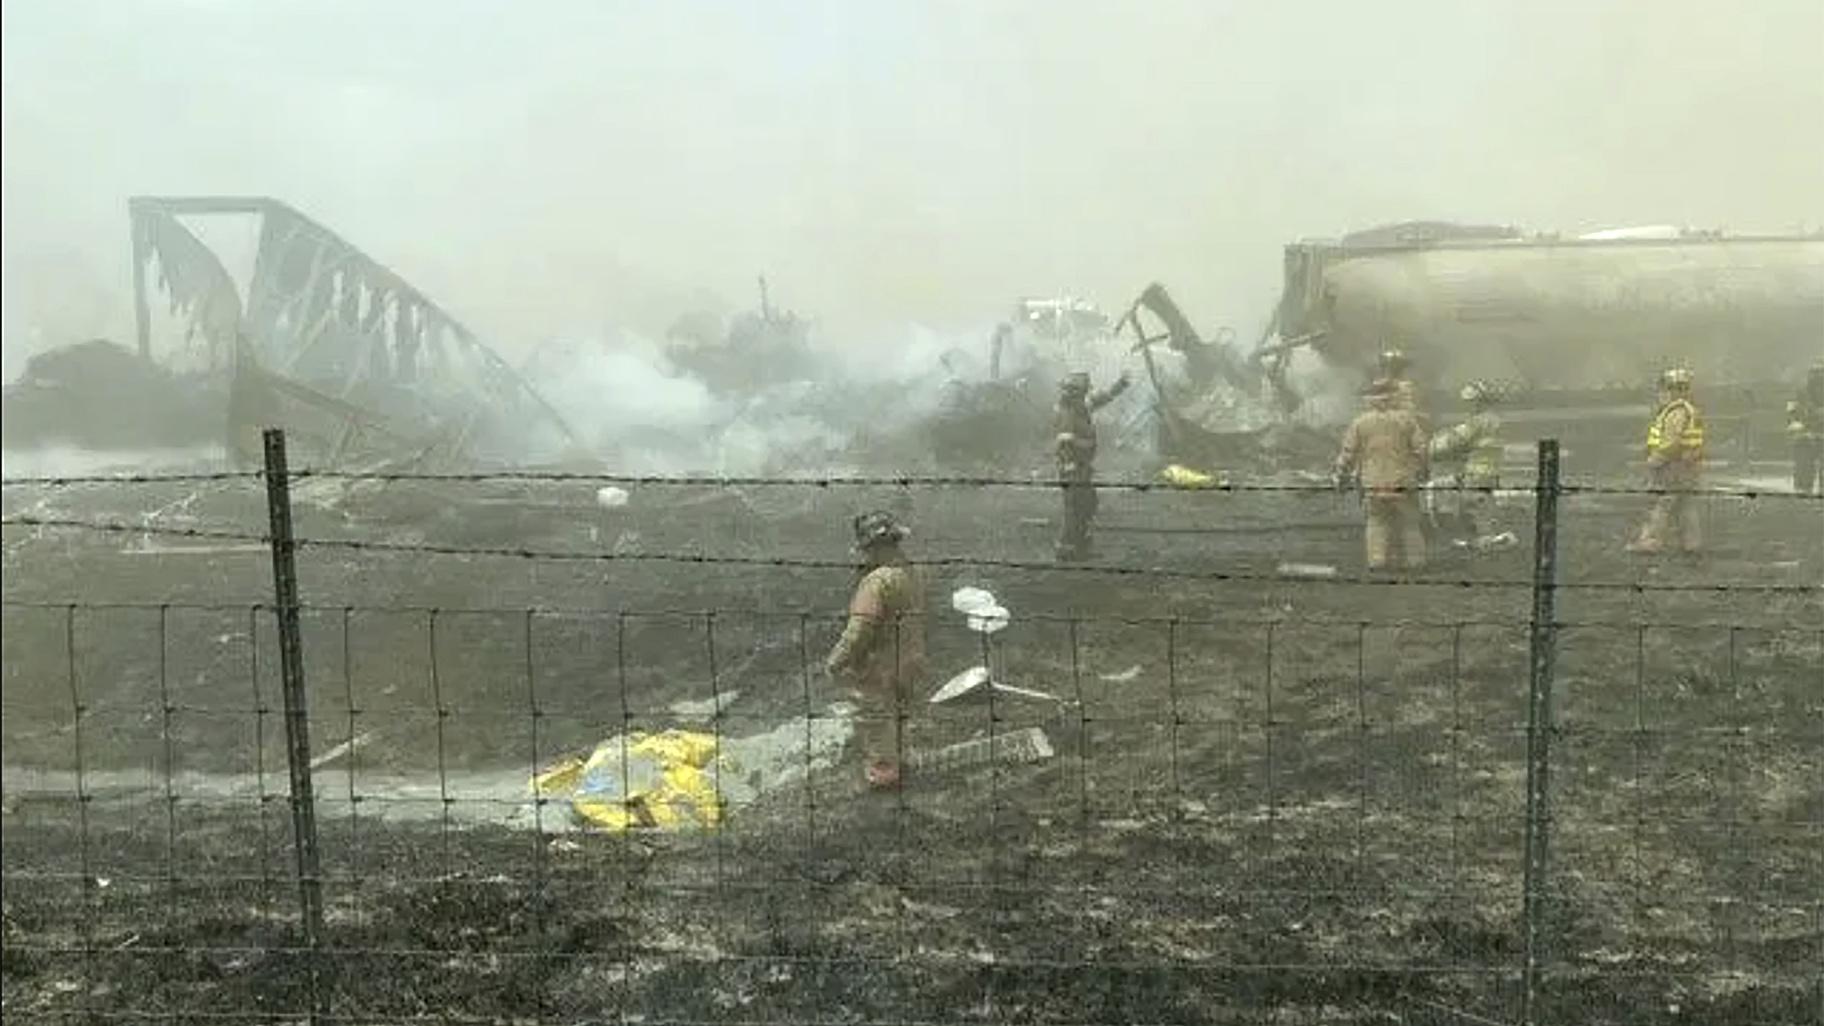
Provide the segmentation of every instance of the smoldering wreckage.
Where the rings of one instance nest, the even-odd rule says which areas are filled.
[[[1306,1022],[1385,1022],[1386,973],[1322,969],[1299,996],[1269,964],[1332,966],[1345,946],[1396,965],[1510,962],[1516,851],[1461,827],[1467,810],[1513,808],[1524,770],[1509,742],[1526,650],[1506,628],[1469,628],[1460,652],[1364,627],[1390,593],[1404,616],[1524,623],[1524,588],[1330,588],[1361,538],[1360,511],[1326,490],[1334,523],[1306,523],[1307,506],[1273,493],[1197,494],[1216,484],[1329,483],[1340,437],[1390,341],[1406,352],[1412,390],[1441,435],[1473,418],[1472,380],[1500,393],[1502,484],[1527,485],[1534,438],[1558,436],[1591,478],[1637,483],[1642,425],[1661,369],[1683,364],[1699,382],[1717,482],[1780,490],[1794,373],[1818,357],[1824,235],[1752,238],[1654,227],[1568,238],[1422,221],[1284,247],[1282,295],[1258,334],[1204,326],[1157,284],[1108,309],[1069,295],[1025,299],[966,341],[918,333],[863,351],[829,345],[764,284],[750,312],[685,312],[663,339],[555,340],[510,363],[439,303],[314,220],[273,199],[137,198],[129,207],[139,329],[128,345],[90,340],[39,355],[4,396],[9,471],[38,451],[164,451],[167,470],[257,467],[259,428],[284,426],[295,466],[375,473],[294,481],[300,535],[399,543],[350,563],[317,550],[309,584],[358,612],[323,636],[320,772],[347,769],[349,788],[320,789],[327,850],[355,854],[386,892],[342,890],[346,954],[457,943],[497,965],[451,958],[419,973],[344,973],[333,983],[347,1007],[523,1016],[528,999],[583,1022],[604,1010],[717,1020],[764,991],[782,1021],[829,1020],[834,1005],[892,1021],[950,1019],[985,972],[1003,1013],[1045,1021],[1208,1020],[1211,1010],[1308,1001]],[[823,642],[736,611],[833,609],[844,596],[847,516],[912,490],[441,482],[410,476],[546,470],[609,475],[976,477],[1052,483],[1059,386],[1083,372],[1094,395],[1124,376],[1134,383],[1099,409],[1095,479],[1145,482],[1150,492],[1110,495],[1103,560],[1132,569],[1181,562],[1211,576],[1059,574],[1044,559],[999,569],[965,566],[943,582],[901,804],[861,801],[832,769],[851,741],[848,697],[803,666]],[[14,830],[15,769],[39,770],[60,816],[78,785],[123,866],[214,866],[256,844],[245,717],[182,717],[181,785],[204,799],[175,832],[108,815],[170,784],[145,773],[173,750],[144,701],[166,649],[123,616],[79,635],[131,671],[86,677],[88,777],[69,784],[65,609],[9,611],[7,866],[67,871],[74,814]],[[1815,1006],[1815,847],[1734,848],[1816,815],[1815,735],[1786,729],[1754,751],[1757,769],[1787,783],[1730,810],[1729,836],[1676,832],[1702,797],[1672,780],[1647,799],[1592,747],[1564,790],[1565,863],[1596,877],[1631,858],[1649,887],[1735,896],[1772,879],[1801,893],[1802,926],[1731,946],[1774,982],[1677,993],[1720,1023]],[[189,698],[245,705],[247,606],[216,615],[211,603],[271,600],[262,547],[8,528],[8,598],[65,602],[74,578],[98,601],[171,603],[173,678]],[[1703,757],[1720,709],[1782,725],[1816,713],[1816,643],[1755,640],[1818,615],[1811,596],[1727,608],[1751,627],[1671,638],[1664,709],[1681,773]],[[1651,971],[1715,964],[1712,926],[1588,888],[1566,944],[1596,952],[1597,972],[1565,971],[1565,1007],[1613,1001],[1625,1023],[1668,1001]],[[1039,555],[1058,517],[1053,489],[940,489],[910,516],[920,554]],[[8,489],[8,514],[92,516],[169,528],[266,523],[259,490],[184,482],[130,488]],[[537,828],[552,876],[591,898],[641,853],[714,864],[717,906],[666,900],[493,908],[453,896],[514,892],[449,870],[526,876],[526,833]],[[1719,525],[1739,544],[1700,572],[1764,583],[1814,582],[1823,540],[1788,502]],[[118,985],[180,1005],[268,1007],[302,978],[284,958],[225,966],[188,959]],[[1032,889],[1001,904],[865,877],[922,835],[947,839],[933,872],[1005,883],[1011,870],[1142,888]],[[605,986],[583,958],[494,959],[495,950],[544,950],[527,925],[548,914],[592,945],[638,946],[646,967]],[[1618,723],[1637,713],[1635,652],[1581,649],[1577,700]],[[421,539],[472,550],[749,555],[730,567],[421,556]],[[1711,620],[1710,594],[1583,591],[1578,615]],[[1405,983],[1417,995],[1509,1022],[1506,979],[1451,971]],[[1273,667],[1294,647],[1301,662],[1263,715],[1293,728],[1279,757],[1246,747],[1262,713],[1240,667]],[[8,937],[70,945],[71,905],[9,887]],[[212,880],[169,901],[214,929],[240,929],[259,894]],[[9,1011],[67,1002],[63,961],[8,964]],[[798,975],[704,987],[722,951],[787,952]],[[237,279],[201,225],[224,217],[258,224],[251,273]],[[633,619],[622,667],[611,621],[570,611],[726,609],[709,644],[706,617]],[[1608,579],[1632,570],[1619,546],[1584,536],[1566,574]],[[921,956],[851,974],[857,943],[916,935]],[[524,676],[540,680],[531,761],[507,721]],[[85,952],[196,942],[182,922],[165,936],[115,933],[81,937]],[[1464,907],[1442,914],[1414,874],[1443,854]],[[1385,742],[1457,759],[1412,758],[1368,790],[1368,750]],[[1236,626],[1294,603],[1311,626],[1296,642]],[[422,657],[444,645],[438,699],[465,714],[430,726]],[[441,819],[441,843],[372,845],[369,833]],[[1062,951],[1141,965],[1028,969],[1018,956]],[[1375,661],[1399,694],[1385,723],[1365,724]],[[723,856],[784,885],[721,894]],[[1223,627],[1164,636],[1145,618],[1163,606]],[[604,708],[639,698],[669,729],[634,732]],[[1514,553],[1448,550],[1491,578]],[[843,913],[806,916],[795,872]],[[1108,618],[1079,637],[1039,611]],[[1665,813],[1664,835],[1606,829]],[[793,784],[816,794],[816,841]],[[567,829],[641,836],[600,846]],[[105,904],[130,890],[125,883],[72,900]],[[263,953],[268,933],[225,943]]]
[[[1623,230],[1567,239],[1500,228],[1416,222],[1286,247],[1283,294],[1253,348],[1244,350],[1228,327],[1205,339],[1161,284],[1150,285],[1115,318],[1074,296],[1022,300],[988,339],[951,346],[930,337],[872,347],[862,363],[818,343],[815,322],[774,306],[762,278],[759,309],[729,317],[689,311],[633,365],[604,363],[608,342],[550,341],[516,368],[407,280],[292,207],[267,197],[137,197],[129,203],[137,321],[134,349],[95,339],[39,354],[7,390],[6,449],[64,444],[99,450],[220,445],[239,463],[255,458],[254,425],[285,426],[303,463],[323,468],[449,470],[544,466],[610,471],[674,469],[711,473],[1044,471],[1046,426],[1058,381],[1074,370],[1103,382],[1127,371],[1144,385],[1104,414],[1108,465],[1130,476],[1177,464],[1216,475],[1319,470],[1377,354],[1391,344],[1405,349],[1429,410],[1455,412],[1457,387],[1471,379],[1499,384],[1511,417],[1573,431],[1636,413],[1658,367],[1689,363],[1721,416],[1737,416],[1746,393],[1779,389],[1816,354],[1816,317],[1824,292],[1824,236],[1736,237],[1671,229]],[[691,410],[684,419],[638,410],[600,425],[601,394],[575,395],[629,369],[664,377]],[[258,243],[245,293],[193,225],[222,217],[257,222]],[[162,292],[182,338],[155,340],[152,305]],[[1301,351],[1317,358],[1295,370]]]
[[[410,533],[428,518],[463,521],[469,540],[523,541],[541,528],[524,517],[455,510],[441,492],[383,472],[557,471],[612,474],[799,475],[949,475],[1046,480],[1057,474],[1049,439],[1059,385],[1074,372],[1094,382],[1137,381],[1096,414],[1102,439],[1097,478],[1153,481],[1164,487],[1328,480],[1338,438],[1389,345],[1403,348],[1415,399],[1444,429],[1470,424],[1477,396],[1497,396],[1519,479],[1528,469],[1527,437],[1560,436],[1587,468],[1626,468],[1660,368],[1684,365],[1702,382],[1707,420],[1732,426],[1741,468],[1784,453],[1775,397],[1789,393],[1793,368],[1815,360],[1824,290],[1824,235],[1739,236],[1654,226],[1567,238],[1500,227],[1413,221],[1284,247],[1282,295],[1250,347],[1226,327],[1202,334],[1162,284],[1152,283],[1115,315],[1072,295],[1021,299],[986,337],[959,342],[924,331],[862,349],[829,346],[812,320],[778,306],[761,278],[758,309],[732,314],[684,311],[660,343],[638,338],[546,341],[516,367],[407,279],[284,202],[263,197],[135,197],[128,204],[136,318],[134,346],[94,339],[38,354],[5,393],[4,447],[13,455],[56,446],[94,451],[165,449],[194,462],[257,466],[261,426],[285,427],[295,465],[383,475],[373,480],[313,483],[299,498],[345,520]],[[228,221],[257,227],[251,271],[240,284],[200,226]],[[561,524],[592,511],[543,509]]]
[[[941,475],[1045,482],[1054,479],[1054,402],[1073,375],[1098,385],[1127,380],[1094,414],[1102,438],[1095,476],[1172,488],[1330,481],[1339,437],[1393,345],[1403,350],[1410,395],[1436,426],[1435,451],[1461,440],[1485,450],[1484,482],[1525,480],[1534,437],[1559,436],[1588,470],[1628,473],[1659,370],[1680,365],[1703,384],[1705,419],[1732,437],[1727,463],[1744,480],[1786,451],[1777,398],[1790,394],[1792,369],[1816,360],[1824,298],[1824,235],[1738,236],[1665,227],[1622,229],[1569,238],[1497,226],[1410,222],[1284,247],[1281,296],[1250,346],[1227,327],[1201,333],[1163,285],[1151,283],[1114,315],[1073,295],[1020,299],[990,332],[962,343],[927,332],[857,350],[820,340],[816,321],[780,307],[761,278],[758,308],[730,315],[687,310],[658,343],[638,338],[547,341],[516,367],[404,277],[281,200],[259,197],[136,197],[128,203],[136,324],[132,348],[96,339],[37,354],[5,394],[8,459],[48,447],[174,452],[172,468],[259,465],[261,428],[284,427],[295,466],[355,473],[307,481],[296,496],[317,517],[409,541],[432,533],[497,545],[574,538],[581,523],[595,546],[639,547],[637,532],[601,531],[600,510],[644,501],[621,487],[602,488],[594,503],[529,501],[516,491],[450,493],[421,475],[556,471],[579,474],[748,476]],[[1430,486],[1426,514],[1469,558],[1511,532],[1463,536],[1443,473]],[[244,283],[236,279],[202,227],[226,221],[255,227],[258,239]],[[220,497],[204,486],[148,514],[174,523],[202,517]],[[757,523],[768,518],[740,488],[695,498]],[[1509,437],[1477,437],[1493,396]],[[1335,573],[1287,553],[1289,573]]]

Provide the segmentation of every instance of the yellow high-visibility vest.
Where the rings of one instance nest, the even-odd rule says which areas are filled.
[[[1680,398],[1665,403],[1656,414],[1649,426],[1647,436],[1647,447],[1650,455],[1657,455],[1671,448],[1671,441],[1668,437],[1666,422],[1672,411],[1682,409],[1687,415],[1686,425],[1677,440],[1683,457],[1694,460],[1701,456],[1705,440],[1703,426],[1695,405],[1688,400]]]

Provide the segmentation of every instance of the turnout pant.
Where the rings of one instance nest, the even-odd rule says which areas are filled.
[[[1417,493],[1408,492],[1368,493],[1364,497],[1366,519],[1365,546],[1367,567],[1374,570],[1398,566],[1417,569],[1425,564],[1426,552],[1423,518]]]
[[[1677,547],[1686,552],[1698,552],[1702,543],[1696,492],[1700,484],[1696,475],[1678,470],[1656,472],[1651,481],[1652,487],[1667,489],[1666,493],[1655,496],[1647,517],[1633,546],[1636,551],[1651,553],[1661,551],[1674,541],[1675,533]]]
[[[868,675],[854,682],[850,694],[857,707],[855,739],[864,759],[870,764],[888,763],[896,765],[901,762],[903,745],[901,722],[904,711],[901,688],[896,687],[897,675],[885,673]]]
[[[1062,488],[1063,510],[1062,524],[1057,543],[1058,558],[1079,558],[1087,555],[1090,548],[1091,530],[1099,502],[1097,493],[1088,474],[1066,478]]]

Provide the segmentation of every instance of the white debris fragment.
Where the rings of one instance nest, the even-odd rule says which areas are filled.
[[[1006,684],[993,680],[987,667],[976,665],[954,676],[928,698],[930,704],[941,704],[975,692],[985,686],[1006,694],[1058,702],[1064,701],[1057,696],[1046,692]]]
[[[739,697],[740,693],[737,689],[721,692],[715,696],[700,700],[682,700],[672,703],[668,708],[670,712],[682,719],[697,721],[711,719]]]
[[[1317,579],[1327,579],[1336,577],[1338,571],[1334,565],[1286,562],[1280,564],[1277,568],[1278,575],[1285,577]]]
[[[908,754],[908,761],[914,769],[924,771],[957,769],[994,762],[1033,763],[1054,757],[1055,750],[1042,729],[1036,726],[1003,734],[961,742],[932,751],[914,750]]]
[[[928,701],[932,704],[938,704],[949,701],[975,690],[989,681],[989,672],[986,667],[977,665],[958,673],[931,695]]]
[[[597,491],[595,497],[597,505],[605,509],[616,509],[624,507],[628,504],[630,496],[625,489],[614,486],[604,486]]]
[[[984,589],[973,587],[965,587],[956,590],[952,597],[953,608],[965,615],[967,628],[974,632],[987,634],[998,632],[1010,624],[1010,612],[999,604],[993,595]]]
[[[955,610],[966,615],[972,614],[979,609],[999,606],[995,598],[988,590],[975,587],[962,587],[953,592],[952,605]]]

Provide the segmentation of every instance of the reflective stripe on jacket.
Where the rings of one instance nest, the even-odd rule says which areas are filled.
[[[1656,414],[1649,426],[1647,437],[1647,449],[1649,458],[1676,455],[1689,460],[1701,458],[1705,439],[1701,419],[1695,406],[1688,399],[1678,398],[1666,402]]]

